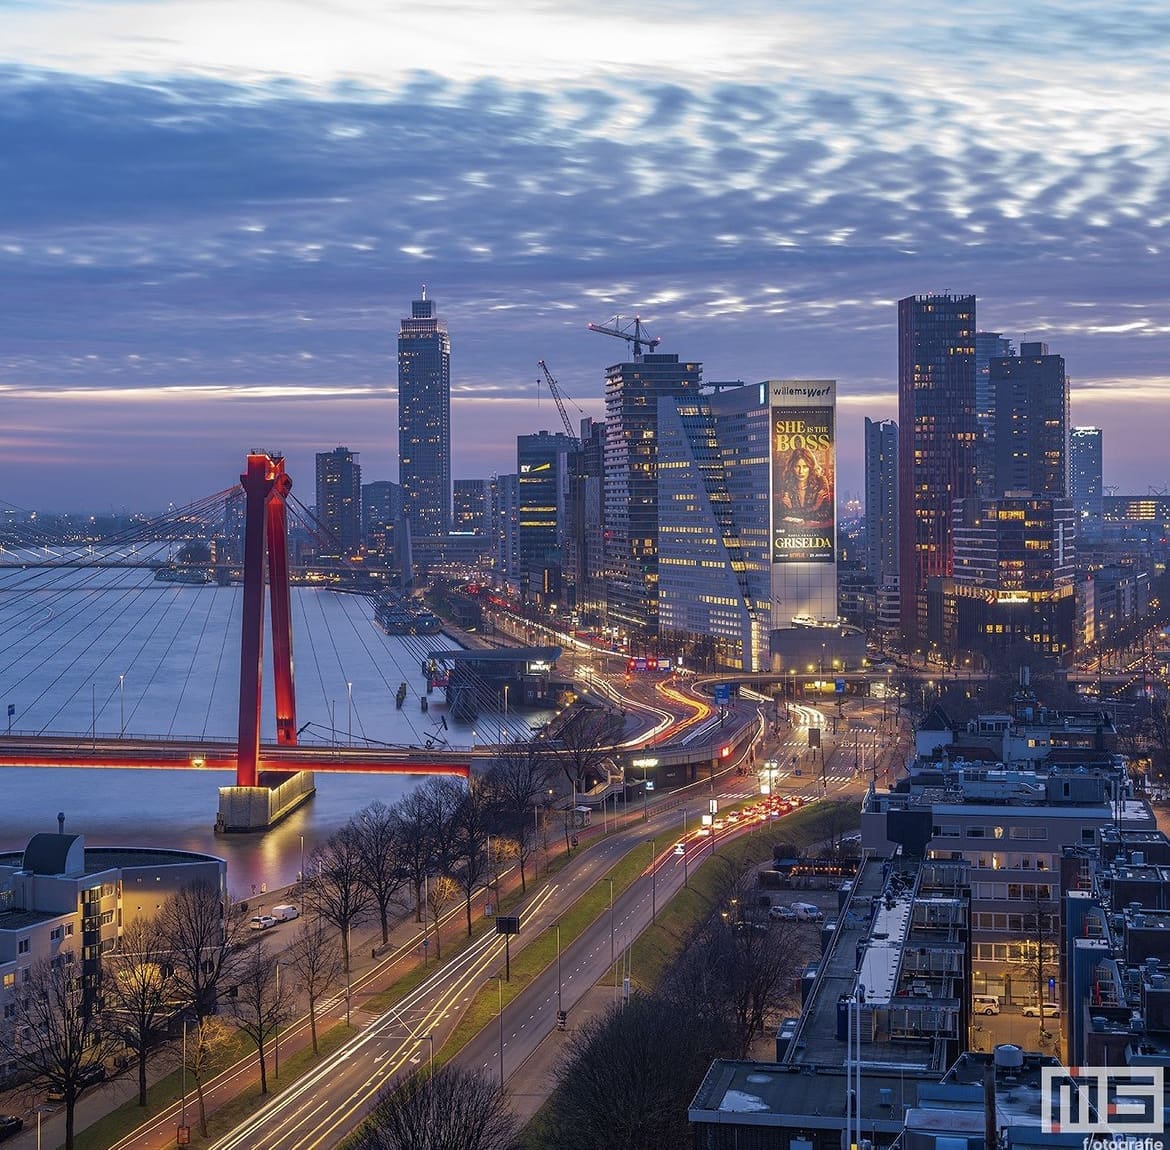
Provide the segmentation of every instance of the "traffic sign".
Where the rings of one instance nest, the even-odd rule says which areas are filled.
[[[834,686],[836,694],[845,694],[846,683],[844,678],[836,678]]]
[[[713,694],[714,702],[721,706],[729,705],[730,699],[730,685],[726,683],[719,683],[714,686]]]

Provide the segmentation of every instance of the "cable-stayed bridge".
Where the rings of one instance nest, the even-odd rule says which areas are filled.
[[[159,518],[138,520],[118,536],[95,540],[65,536],[30,518],[0,514],[0,704],[0,765],[233,770],[237,785],[221,788],[220,815],[225,829],[258,829],[277,820],[313,793],[313,771],[468,775],[472,749],[452,745],[459,736],[427,711],[426,654],[437,638],[416,635],[388,638],[373,619],[389,594],[368,575],[342,566],[295,568],[290,558],[321,552],[320,527],[293,498],[282,458],[250,454],[241,484]],[[302,675],[311,692],[299,723],[293,656],[294,631]],[[480,703],[489,723],[496,702],[486,690]]]

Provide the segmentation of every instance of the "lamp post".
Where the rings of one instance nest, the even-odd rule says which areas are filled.
[[[119,675],[120,718],[120,737],[124,737],[125,731],[124,700],[124,673]]]
[[[561,961],[561,941],[560,924],[558,920],[556,924],[557,964],[557,978],[558,984],[557,989],[558,1015],[562,1010],[562,984]]]
[[[274,1023],[274,1076],[279,1080],[279,1013],[277,1014]],[[281,964],[278,959],[275,963],[275,995],[274,1008],[279,1012],[280,1004],[280,968]]]
[[[610,930],[611,952],[611,968],[615,963],[614,922],[613,882],[613,878],[609,878],[609,908]]]
[[[651,859],[650,863],[652,886],[652,925],[656,920],[656,894],[655,839],[650,839]]]
[[[304,853],[304,833],[299,834],[300,846],[300,868],[298,877],[300,890],[300,912],[303,917],[305,910],[305,890]]]
[[[497,978],[498,988],[499,1045],[500,1081],[501,1091],[505,1085],[504,1062],[504,1045],[503,1004],[502,996],[503,978]]]
[[[353,713],[352,682],[347,681],[348,716],[347,727],[347,743],[352,744],[352,719]]]
[[[188,1015],[184,1012],[182,1020],[183,1025],[182,1038],[182,1070],[180,1126],[185,1128],[187,1124],[186,1115],[186,1086],[187,1064],[187,1035]],[[38,1113],[38,1148],[39,1144],[39,1111]]]
[[[684,808],[682,812],[683,822],[683,848],[684,888],[689,886],[686,842],[687,830],[687,810]]]

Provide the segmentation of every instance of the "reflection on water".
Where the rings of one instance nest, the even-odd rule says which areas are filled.
[[[312,800],[267,834],[217,835],[214,831],[218,786],[231,784],[235,778],[227,772],[208,772],[57,769],[7,769],[0,773],[3,801],[0,807],[0,850],[22,849],[32,833],[57,830],[57,812],[65,812],[67,832],[84,834],[89,845],[132,845],[168,847],[216,854],[228,860],[229,888],[240,898],[265,885],[270,888],[295,881],[300,865],[301,835],[306,856],[359,809],[376,799],[392,805],[421,780],[418,776],[317,775],[317,794]]]
[[[89,734],[234,739],[238,714],[240,588],[156,583],[150,570],[104,570],[92,585],[93,571],[25,570],[0,570],[0,702],[14,706],[13,733]],[[305,855],[374,798],[392,805],[422,780],[417,776],[317,774],[317,796],[272,832],[254,835],[215,835],[217,787],[234,782],[232,775],[215,772],[0,768],[0,850],[21,849],[35,831],[57,831],[57,812],[65,812],[67,832],[83,833],[91,845],[165,846],[217,854],[229,860],[229,888],[239,897],[296,880],[303,836]],[[450,720],[440,690],[428,696],[420,658],[423,651],[454,646],[445,636],[389,637],[374,623],[372,605],[363,597],[316,589],[292,589],[298,725],[303,743],[384,743],[419,747],[429,740],[457,747],[529,734],[527,724],[544,722],[549,713],[484,713],[475,729]],[[266,682],[262,737],[276,738],[270,689]],[[396,709],[394,698],[400,682],[409,688],[405,705]]]

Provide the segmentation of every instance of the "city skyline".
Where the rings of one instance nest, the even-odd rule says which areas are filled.
[[[9,172],[0,193],[0,303],[9,319],[0,349],[0,501],[47,510],[138,509],[142,493],[180,504],[231,484],[250,448],[283,450],[302,498],[311,489],[313,456],[343,442],[360,455],[369,480],[397,480],[394,333],[425,281],[452,331],[452,476],[469,479],[515,470],[515,436],[560,426],[535,364],[545,358],[577,409],[602,419],[605,369],[628,352],[585,326],[639,311],[663,350],[704,364],[705,379],[838,378],[840,491],[861,491],[863,420],[896,417],[898,297],[949,290],[978,296],[978,327],[1050,344],[1068,363],[1072,423],[1103,428],[1105,484],[1133,494],[1168,482],[1157,433],[1170,389],[1163,261],[1170,179],[1162,154],[1168,114],[1163,17],[1135,4],[1090,13],[1069,2],[1018,9],[992,2],[962,31],[927,6],[876,14],[857,5],[742,6],[728,16],[705,4],[577,6],[437,4],[392,22],[356,7],[295,8],[277,1],[221,6],[160,3],[27,3],[5,11],[0,137]]]

